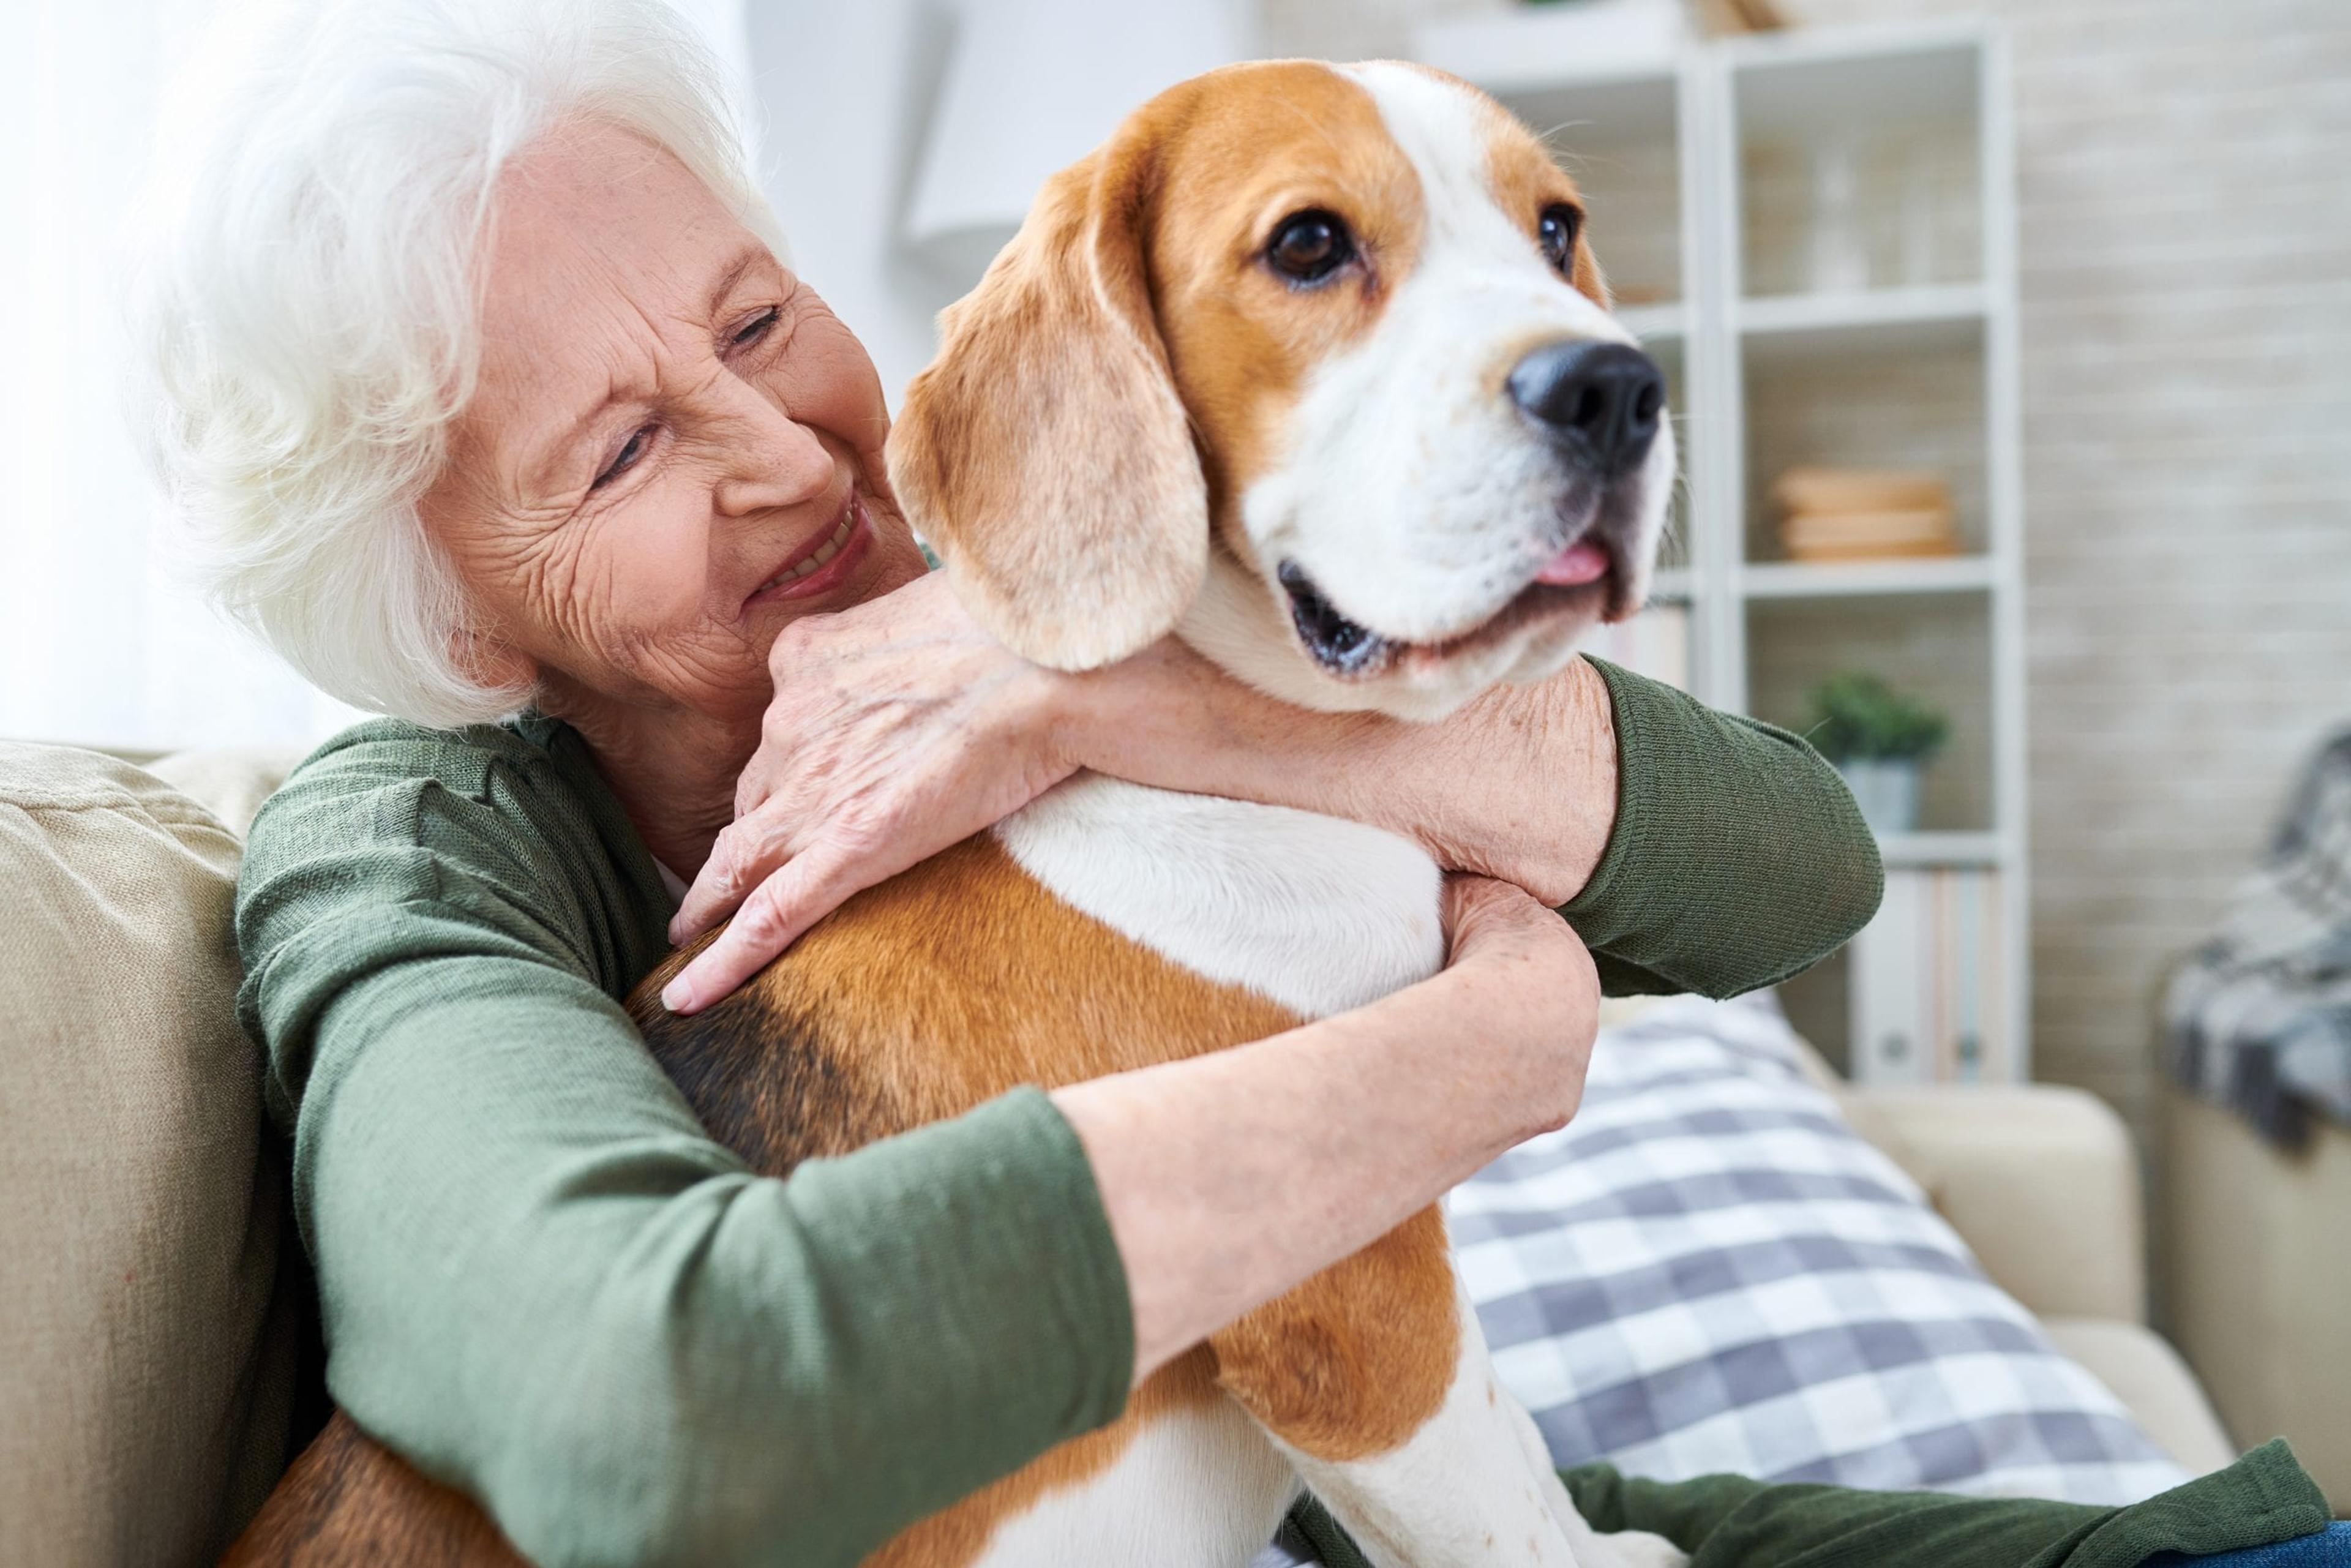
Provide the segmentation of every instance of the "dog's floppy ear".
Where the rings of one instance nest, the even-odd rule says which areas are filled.
[[[912,383],[888,447],[893,485],[911,520],[942,557],[957,596],[990,633],[1029,660],[1069,671],[1099,667],[1132,653],[1171,631],[1200,587],[1209,534],[1206,483],[1152,308],[1144,244],[1157,146],[1147,121],[1131,121],[1109,144],[1050,181],[1019,235],[996,259],[976,290],[942,314],[943,350]]]

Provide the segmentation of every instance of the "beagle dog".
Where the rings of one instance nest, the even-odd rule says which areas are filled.
[[[1168,89],[1044,189],[1025,225],[971,295],[946,312],[941,354],[912,384],[888,448],[893,486],[976,617],[1013,651],[1061,669],[1102,666],[1172,632],[1239,679],[1302,706],[1437,719],[1497,683],[1537,681],[1562,668],[1581,633],[1642,603],[1677,467],[1662,376],[1612,316],[1573,183],[1504,109],[1458,80],[1412,65],[1270,62],[1228,67]],[[768,1175],[964,1111],[1024,1082],[1054,1086],[1262,1038],[1417,982],[1443,963],[1439,869],[1417,845],[1381,830],[1301,812],[1080,777],[979,836],[851,901],[725,1004],[681,1019],[656,999],[684,952],[643,982],[632,1009],[709,1130]],[[1680,1555],[1656,1536],[1599,1536],[1577,1516],[1531,1420],[1499,1385],[1435,1207],[1222,1331],[1144,1383],[1121,1417],[905,1530],[868,1559],[869,1568],[1102,1564],[1238,1568],[1263,1548],[1303,1485],[1385,1566],[1671,1564]],[[366,1534],[463,1558],[507,1551],[474,1506],[408,1472],[339,1417],[246,1538],[246,1561],[291,1561]]]

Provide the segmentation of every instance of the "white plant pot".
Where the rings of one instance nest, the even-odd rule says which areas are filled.
[[[1917,825],[1921,764],[1917,758],[1850,758],[1837,765],[1868,825],[1881,836],[1914,831]]]

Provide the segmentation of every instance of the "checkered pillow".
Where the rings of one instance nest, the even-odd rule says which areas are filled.
[[[1716,1472],[1881,1489],[1929,1489],[2116,1504],[2140,1500],[2187,1479],[2098,1381],[2053,1348],[2026,1310],[1984,1277],[1964,1245],[1897,1166],[1853,1132],[1799,1067],[1794,1037],[1771,1002],[1675,999],[1601,1035],[1582,1109],[1569,1128],[1523,1145],[1457,1190],[1448,1203],[1457,1252],[1503,1378],[1531,1410],[1562,1467],[1606,1458],[1628,1473],[1671,1480]]]

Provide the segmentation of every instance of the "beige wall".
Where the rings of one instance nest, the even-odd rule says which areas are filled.
[[[2040,1075],[2101,1092],[2147,1134],[2154,1100],[2153,1008],[2169,960],[2204,934],[2260,843],[2295,762],[2330,720],[2351,718],[2351,6],[2339,0],[1781,0],[1792,14],[1823,25],[1993,13],[2005,18],[2014,44],[2023,351],[2036,1044]],[[1484,8],[1464,0],[1264,0],[1271,44],[1296,52],[1395,52],[1411,14]]]

